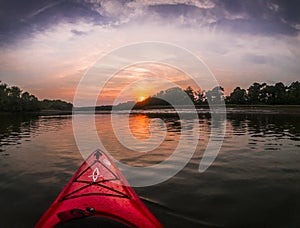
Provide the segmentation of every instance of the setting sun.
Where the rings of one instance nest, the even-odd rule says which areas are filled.
[[[138,102],[141,102],[145,100],[147,98],[144,96],[139,96],[138,98]]]

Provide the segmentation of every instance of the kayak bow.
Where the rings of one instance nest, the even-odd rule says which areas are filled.
[[[51,227],[72,221],[76,222],[91,217],[108,218],[130,227],[163,227],[160,223],[146,207],[135,192],[129,185],[126,179],[124,178],[115,165],[103,151],[97,150],[91,154],[74,175],[47,211],[43,215],[36,225],[37,228],[42,227]]]

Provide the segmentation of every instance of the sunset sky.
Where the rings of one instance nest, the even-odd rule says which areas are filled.
[[[227,93],[231,92],[236,85],[247,89],[254,81],[271,83],[281,81],[287,84],[300,79],[300,1],[276,0],[251,0],[247,1],[231,0],[158,0],[151,1],[141,0],[130,1],[72,0],[7,0],[0,2],[0,80],[11,85],[16,85],[42,99],[46,98],[66,100],[72,102],[77,84],[87,70],[102,56],[115,49],[131,43],[149,41],[158,41],[167,42],[187,49],[199,57],[208,66]],[[140,66],[131,70],[132,74],[124,74],[117,82],[127,83],[131,77],[147,79],[150,67],[157,76],[162,70],[153,65],[145,68]],[[132,96],[137,100],[156,91],[154,82],[153,87],[141,86],[133,92]],[[167,77],[175,77],[174,81],[184,81],[176,70],[163,68]],[[103,93],[103,104],[113,103],[114,91],[114,86],[110,86],[110,95]],[[182,85],[188,85],[186,80]]]

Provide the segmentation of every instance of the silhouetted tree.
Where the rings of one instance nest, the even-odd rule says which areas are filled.
[[[54,100],[44,99],[41,103],[41,108],[47,110],[72,110],[73,106],[72,104],[61,100]]]
[[[192,88],[191,86],[188,86],[184,91],[189,97],[194,104],[196,100],[195,96],[195,92]]]
[[[274,92],[274,103],[272,104],[286,104],[287,102],[287,87],[281,82],[277,83],[276,83],[274,87],[275,91]]]
[[[211,104],[220,104],[224,99],[224,88],[220,86],[217,86],[213,88],[213,89],[206,92],[206,97],[210,105]]]
[[[288,98],[287,101],[288,99],[288,104],[300,104],[300,82],[298,81],[292,83],[291,84],[288,88],[288,92],[287,96]]]
[[[3,110],[4,111],[8,104],[8,99],[7,88],[7,84],[1,83],[0,86],[0,110]]]
[[[247,102],[247,94],[245,89],[241,89],[240,87],[236,87],[232,93],[230,95],[227,100],[229,102],[227,103],[236,104],[246,104]]]
[[[256,82],[252,84],[248,89],[248,102],[251,104],[260,104],[262,100],[264,100],[263,96],[261,92],[262,88],[266,85],[264,84],[266,83],[262,84]]]
[[[29,94],[28,92],[24,92],[21,97],[22,105],[24,111],[35,111],[40,110],[40,103],[37,98],[33,95]]]
[[[15,112],[20,111],[22,111],[21,102],[21,92],[20,88],[16,87],[17,86],[13,86],[8,89],[9,105],[11,106],[11,110]]]
[[[197,91],[195,91],[195,104],[198,105],[205,104],[206,102],[206,100],[205,91],[203,91],[200,89]]]
[[[188,98],[189,98],[187,93],[182,89],[178,87],[173,87],[164,91],[164,93],[157,94],[157,95],[153,97],[158,98],[162,100],[166,100],[167,101],[173,105],[183,105],[187,104],[187,102]]]

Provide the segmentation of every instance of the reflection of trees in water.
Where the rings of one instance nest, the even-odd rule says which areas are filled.
[[[150,118],[158,118],[162,119],[165,123],[167,127],[168,131],[179,132],[181,131],[181,121],[195,120],[195,116],[188,113],[181,113],[181,120],[177,113],[147,113],[146,115]],[[212,117],[210,113],[200,113],[202,114],[198,114],[199,123],[201,127],[200,126],[200,131],[202,126],[202,125],[206,125],[206,128],[211,129],[212,129],[216,132],[222,131],[222,127],[225,123],[226,118],[224,114],[216,114],[218,113],[213,114],[213,120],[212,122]]]
[[[299,116],[295,115],[285,115],[255,114],[228,114],[227,118],[232,127],[235,132],[244,132],[248,131],[250,134],[254,134],[272,135],[276,134],[278,137],[283,136],[289,136],[292,140],[296,140],[300,135],[300,125]]]
[[[162,120],[166,123],[167,130],[173,132],[179,132],[181,129],[181,124],[179,119],[175,118],[167,119],[166,118]]]
[[[181,126],[180,119],[177,113],[147,113],[146,116],[151,119],[159,118],[160,119],[166,124],[167,130],[169,132],[180,132],[181,130]]]
[[[300,134],[300,123],[298,115],[258,114],[237,114],[231,113],[227,115],[226,120],[231,127],[235,135],[247,134],[256,135],[254,134],[271,135],[286,136],[293,140],[299,140]],[[146,115],[150,118],[161,118],[166,124],[168,131],[175,131],[180,132],[181,128],[180,119],[177,113],[147,113]],[[210,129],[219,130],[223,125],[225,120],[225,116],[221,114],[219,116],[218,114],[214,116],[214,121],[212,121],[211,114],[207,113],[199,114],[199,123],[202,125],[206,125]],[[189,114],[183,115],[185,119],[189,119]]]
[[[32,132],[36,130],[38,126],[37,121],[39,117],[35,115],[2,115],[1,117],[0,132],[0,151],[3,151],[2,146],[19,144],[21,139],[24,138],[28,140],[29,140],[30,136],[31,136]]]

